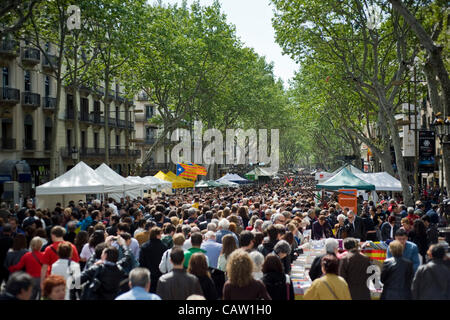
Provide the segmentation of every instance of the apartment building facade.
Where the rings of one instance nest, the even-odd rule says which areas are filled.
[[[152,123],[151,119],[158,115],[158,112],[156,106],[150,102],[148,96],[142,92],[135,97],[135,140],[136,146],[140,151],[140,158],[137,159],[138,166],[142,167],[141,175],[154,175],[160,170],[164,171],[173,170],[173,165],[170,160],[170,149],[167,144],[167,138],[151,153],[149,161],[144,164],[145,155],[150,149],[152,145],[156,143],[158,136],[162,133],[162,129],[158,127],[158,125]]]
[[[0,86],[0,174],[4,176],[2,181],[7,181],[8,166],[15,161],[24,160],[29,165],[32,188],[49,180],[50,154],[54,115],[56,108],[56,82],[51,65],[45,56],[37,49],[22,41],[8,40],[2,39],[0,43],[0,68],[2,75]],[[58,166],[58,175],[63,173],[82,160],[94,168],[105,161],[105,122],[108,121],[110,142],[109,147],[110,160],[108,164],[121,175],[133,173],[136,161],[142,155],[132,142],[134,135],[134,108],[133,101],[124,99],[121,86],[114,82],[108,98],[110,113],[106,116],[104,105],[104,90],[100,85],[96,88],[80,87],[77,95],[72,88],[63,86],[60,99],[58,117],[57,148],[59,156]],[[75,96],[79,97],[79,130],[75,133],[74,101]],[[57,59],[49,46],[48,59]],[[79,149],[75,148],[75,135],[78,135]]]

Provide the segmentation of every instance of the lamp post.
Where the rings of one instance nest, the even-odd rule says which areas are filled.
[[[444,174],[448,175],[450,173],[446,172],[444,173],[444,154],[443,150],[446,144],[450,144],[450,141],[445,141],[445,139],[450,137],[450,115],[445,120],[442,116],[442,112],[437,112],[439,113],[434,114],[434,118],[430,126],[435,131],[436,135],[439,139],[440,145],[440,151],[439,155],[440,161],[440,168],[439,181],[440,189],[443,190],[444,184],[443,182],[444,178]],[[441,190],[441,197],[440,201],[442,201],[443,192]]]

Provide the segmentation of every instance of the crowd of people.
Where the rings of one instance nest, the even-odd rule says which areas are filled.
[[[161,194],[155,197],[134,199],[122,198],[118,203],[112,199],[71,202],[65,208],[59,203],[52,209],[36,208],[31,200],[27,200],[23,208],[18,205],[11,209],[2,203],[0,210],[0,284],[3,288],[0,299],[5,300],[97,300],[219,300],[257,299],[272,300],[294,300],[294,292],[290,275],[292,263],[301,252],[304,244],[311,240],[325,239],[326,254],[315,259],[309,272],[313,284],[304,295],[304,299],[371,299],[367,285],[369,258],[361,253],[361,244],[367,241],[384,241],[390,245],[381,272],[383,286],[382,299],[450,299],[450,272],[446,246],[439,243],[438,227],[447,227],[447,215],[441,203],[417,201],[414,208],[388,198],[376,203],[364,200],[357,212],[341,207],[334,198],[318,201],[314,197],[314,180],[297,178],[288,182],[274,181],[261,185],[242,186],[237,189],[219,189]],[[344,251],[339,249],[337,239],[344,239]]]

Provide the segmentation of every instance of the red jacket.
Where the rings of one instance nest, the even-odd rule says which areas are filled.
[[[41,265],[42,267],[41,261],[43,254],[43,252],[41,252],[37,250],[38,251],[29,252],[25,253],[17,264],[8,268],[11,273],[22,270],[25,266],[25,270],[30,276],[35,278],[40,277],[41,271]]]
[[[56,242],[46,248],[44,252],[41,260],[42,264],[46,264],[49,266],[47,274],[47,277],[51,272],[51,268],[52,264],[58,260],[59,256],[57,255],[57,251],[58,247],[61,242],[60,240],[60,242]],[[78,252],[76,248],[73,244],[71,244],[72,248],[72,255],[71,260],[78,263],[80,259],[79,256]]]

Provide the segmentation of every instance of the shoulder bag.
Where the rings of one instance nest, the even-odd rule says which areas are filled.
[[[80,300],[96,300],[97,296],[97,292],[101,285],[101,283],[98,277],[102,268],[103,268],[101,264],[97,269],[93,277],[93,279],[86,284],[83,289],[80,298]]]
[[[326,281],[323,281],[323,282],[327,287],[332,294],[336,300],[340,300],[334,292]]]

